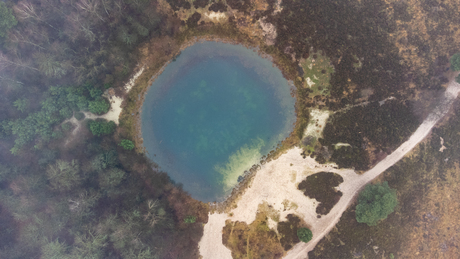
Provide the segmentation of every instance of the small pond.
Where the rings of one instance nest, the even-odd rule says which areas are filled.
[[[149,158],[160,166],[177,183],[183,184],[183,188],[195,198],[205,202],[223,200],[237,183],[239,177],[254,164],[259,163],[261,157],[267,154],[292,132],[295,120],[294,99],[290,93],[291,87],[281,73],[270,60],[262,58],[254,51],[240,45],[205,41],[186,48],[174,61],[167,65],[163,72],[154,82],[146,94],[142,109],[142,136]]]

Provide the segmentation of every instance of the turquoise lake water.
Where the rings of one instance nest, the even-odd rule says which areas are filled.
[[[146,94],[142,110],[142,135],[149,158],[160,166],[175,182],[183,184],[183,188],[194,198],[205,202],[223,200],[237,183],[238,177],[259,161],[262,156],[268,154],[279,143],[289,135],[295,122],[294,99],[290,93],[291,87],[278,69],[272,66],[272,62],[261,57],[253,51],[242,46],[213,42],[201,42],[185,49],[175,61],[171,62],[154,82]]]

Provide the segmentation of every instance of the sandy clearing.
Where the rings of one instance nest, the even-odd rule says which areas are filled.
[[[339,173],[347,181],[353,181],[357,175],[353,170],[347,169],[337,169],[335,164],[320,164],[310,157],[303,158],[301,154],[303,150],[301,148],[295,147],[279,157],[279,158],[261,166],[261,168],[256,174],[251,185],[245,192],[237,203],[237,207],[229,212],[234,215],[231,217],[224,213],[209,214],[209,222],[205,225],[203,237],[199,244],[200,248],[200,254],[205,258],[227,258],[222,256],[222,251],[228,250],[222,243],[222,229],[225,225],[225,220],[239,221],[251,224],[255,219],[259,204],[265,202],[279,212],[281,221],[286,220],[286,215],[294,213],[302,217],[314,230],[318,219],[315,211],[318,204],[316,200],[304,196],[303,192],[297,189],[297,185],[309,175],[323,171],[329,171]],[[284,200],[297,204],[297,208],[289,208],[284,211]]]
[[[109,97],[107,96],[103,96],[105,97],[109,100],[111,104],[111,108],[110,109],[106,114],[100,115],[96,115],[90,112],[83,112],[85,115],[86,119],[99,119],[97,118],[105,119],[109,121],[114,121],[118,126],[119,122],[119,117],[122,111],[121,105],[123,101],[123,98],[116,96]]]
[[[119,125],[119,117],[122,111],[122,107],[121,106],[124,99],[120,97],[116,96],[109,96],[107,91],[102,95],[109,100],[111,104],[111,107],[108,113],[99,116],[89,112],[83,112],[85,116],[85,119],[96,119],[100,118],[115,122],[115,124]],[[62,124],[70,122],[75,126],[70,137],[66,139],[64,146],[67,146],[74,138],[80,129],[81,127],[81,122],[79,121],[73,116],[72,118],[68,119],[61,123]],[[128,93],[132,88],[137,78],[141,75],[145,68],[144,65],[140,70],[133,75],[124,86],[125,92]]]
[[[106,91],[103,95],[103,97],[107,98],[110,102],[111,103],[111,107],[109,111],[105,114],[101,115],[96,115],[90,112],[83,112],[85,115],[86,119],[99,119],[97,118],[105,119],[109,121],[113,121],[116,123],[115,124],[119,125],[119,117],[122,111],[122,107],[121,106],[124,99],[122,97],[114,96],[109,96]],[[131,90],[134,85],[137,78],[141,75],[145,68],[145,66],[143,66],[140,70],[133,75],[124,86],[125,92],[127,93]]]
[[[315,137],[317,139],[322,137],[322,133],[328,119],[331,112],[329,110],[311,109],[310,114],[310,120],[304,132],[304,137],[309,136]]]
[[[267,46],[268,45],[274,45],[277,35],[276,27],[272,23],[266,22],[266,21],[265,17],[264,19],[260,19],[258,20],[261,28],[262,28],[264,36],[266,39]]]
[[[225,225],[225,222],[228,218],[226,214],[219,214],[215,214],[209,215],[208,221],[204,228],[204,233],[205,233],[200,241],[199,246],[200,253],[204,258],[227,259],[232,259],[231,252],[228,248],[223,245],[215,245],[218,244],[222,244],[222,230]]]
[[[306,79],[307,84],[309,87],[310,88],[314,85],[316,84],[310,79],[312,78],[308,77]]]
[[[266,202],[281,213],[281,222],[288,213],[295,213],[303,218],[311,228],[314,238],[308,243],[300,243],[288,252],[285,258],[307,258],[309,253],[316,245],[337,223],[345,210],[363,187],[401,159],[421,141],[428,135],[432,128],[449,110],[451,105],[460,91],[460,85],[453,79],[449,83],[444,96],[440,103],[411,136],[408,141],[404,142],[401,146],[370,170],[361,175],[356,174],[352,169],[336,169],[335,164],[319,164],[310,157],[303,159],[301,155],[302,150],[296,147],[288,151],[277,159],[262,166],[255,176],[251,185],[245,192],[237,203],[237,207],[231,211],[233,217],[217,213],[209,215],[209,222],[205,225],[203,236],[199,244],[200,254],[205,258],[232,258],[230,252],[222,243],[222,229],[225,225],[225,220],[242,221],[250,225],[255,219],[259,203]],[[299,182],[309,175],[322,171],[327,171],[339,174],[344,178],[344,182],[338,186],[344,195],[328,214],[318,219],[315,212],[317,204],[315,200],[304,196],[296,187]],[[298,208],[285,211],[282,202],[286,199],[297,204]],[[293,181],[292,174],[297,175]]]

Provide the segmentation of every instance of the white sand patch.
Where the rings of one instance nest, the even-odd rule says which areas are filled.
[[[307,83],[310,88],[314,85],[316,84],[310,79],[312,78],[308,77],[307,76],[306,81]]]
[[[127,94],[129,92],[134,85],[136,80],[143,72],[145,68],[145,66],[143,66],[138,72],[133,75],[125,85],[124,88]]]
[[[340,143],[333,144],[334,148],[334,149],[338,149],[342,147],[350,147],[352,146],[348,143],[344,143],[338,142]]]
[[[264,19],[259,19],[259,23],[263,31],[264,36],[268,45],[273,45],[275,44],[275,40],[277,36],[276,27],[271,23],[266,22],[264,17]]]
[[[214,214],[209,214],[208,221],[205,225],[202,238],[199,243],[199,250],[202,258],[223,259],[232,259],[231,251],[223,245],[222,240],[222,230],[225,225],[225,221],[229,218],[226,214],[220,214],[216,213]]]
[[[226,20],[227,18],[227,17],[226,13],[216,12],[211,11],[209,12],[204,13],[204,14],[205,17],[211,20],[217,21]]]
[[[444,145],[444,140],[441,136],[440,139],[441,149],[440,147],[439,152],[443,152],[446,148],[447,149]]]
[[[304,132],[304,137],[307,136],[311,136],[316,138],[317,139],[321,137],[322,137],[322,132],[326,124],[328,118],[331,112],[327,110],[311,109],[310,114],[310,120],[308,125]]]
[[[109,100],[111,107],[107,114],[100,115],[96,115],[90,112],[83,112],[85,115],[87,119],[105,119],[109,121],[113,121],[116,123],[115,124],[119,125],[119,117],[122,111],[122,107],[121,107],[123,100],[123,98],[116,96],[109,96],[108,92],[106,91],[102,96]],[[134,85],[137,78],[141,75],[145,68],[144,65],[138,72],[133,75],[123,87],[127,93],[131,90]]]
[[[277,226],[279,224],[270,218],[267,219],[267,224],[270,229],[273,230],[278,233]]]
[[[275,3],[275,7],[274,14],[281,12],[283,8],[282,9],[281,4],[282,0],[277,0],[276,5]]]
[[[225,225],[225,219],[243,222],[250,224],[255,220],[259,205],[265,203],[280,213],[280,219],[284,219],[289,214],[296,214],[305,220],[308,224],[313,226],[317,220],[316,207],[318,203],[315,199],[311,199],[305,196],[297,187],[298,183],[304,180],[306,176],[323,171],[327,171],[342,172],[345,180],[347,175],[354,176],[354,172],[350,170],[338,170],[334,164],[320,165],[313,159],[309,157],[303,158],[301,155],[303,149],[297,148],[293,148],[278,158],[262,166],[256,174],[250,187],[246,190],[237,203],[237,207],[230,212],[234,216],[228,217],[226,213],[218,214],[211,214],[208,222],[204,228],[204,233],[200,245],[200,253],[204,259],[209,258],[228,258],[222,256],[223,251],[229,250],[222,243],[222,229]],[[276,229],[277,222],[271,222],[269,228]],[[292,178],[293,173],[298,176],[294,179]],[[212,229],[211,225],[220,229]],[[287,206],[286,200],[291,204]],[[212,242],[212,244],[205,244],[208,242]]]

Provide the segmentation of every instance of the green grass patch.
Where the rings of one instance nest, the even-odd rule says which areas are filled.
[[[318,96],[319,95],[328,96],[330,93],[330,84],[331,76],[335,71],[330,59],[321,51],[315,52],[311,51],[310,55],[306,60],[301,63],[304,73],[304,77],[305,81],[303,86],[311,89],[310,97]]]

